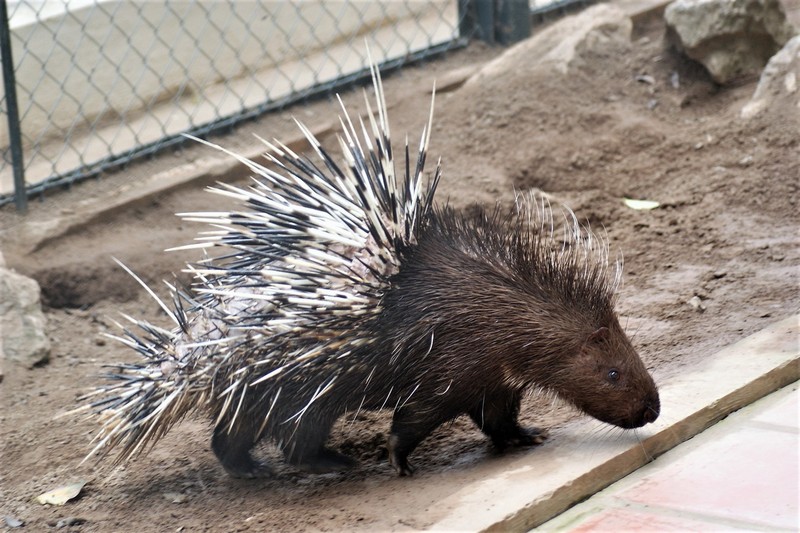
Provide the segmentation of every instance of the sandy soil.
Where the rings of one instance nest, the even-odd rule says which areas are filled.
[[[750,78],[726,89],[715,86],[701,69],[664,50],[658,24],[637,30],[631,47],[600,51],[566,77],[536,71],[524,62],[494,79],[438,94],[431,154],[442,154],[445,174],[438,198],[467,209],[472,202],[510,202],[515,191],[539,188],[564,201],[595,228],[604,228],[614,248],[625,255],[625,279],[618,308],[643,357],[661,383],[692,363],[798,310],[798,194],[800,161],[798,110],[779,100],[767,113],[745,122],[737,116],[758,81]],[[152,282],[167,278],[192,256],[160,250],[189,242],[199,228],[180,223],[174,212],[221,208],[217,197],[191,188],[160,196],[26,256],[5,247],[6,262],[41,282],[53,352],[50,364],[30,370],[6,363],[4,382],[0,385],[2,454],[0,513],[24,520],[30,530],[46,530],[65,517],[77,518],[73,531],[205,531],[324,530],[424,527],[412,509],[435,507],[438,495],[501,464],[482,434],[464,418],[440,429],[412,455],[419,472],[411,479],[398,479],[385,461],[389,413],[368,413],[339,426],[332,445],[360,459],[360,467],[347,473],[313,476],[280,466],[274,480],[241,481],[227,477],[209,449],[210,423],[202,418],[188,420],[171,432],[150,454],[122,468],[91,461],[79,466],[97,426],[90,421],[52,417],[73,407],[76,397],[96,380],[100,364],[117,362],[133,355],[103,338],[120,312],[164,322],[157,307],[109,258],[116,255]],[[481,64],[502,52],[476,44],[447,58],[409,69],[386,80],[393,131],[417,135],[426,117],[431,81],[461,67]],[[98,195],[141,176],[202,156],[206,148],[190,147],[34,203],[29,221],[69,207],[81,197]],[[245,124],[219,142],[238,150],[254,143],[250,133],[294,137],[289,117],[294,113],[310,125],[331,119],[336,110],[328,100]],[[524,407],[524,421],[556,428],[547,446],[558,446],[558,427],[576,414],[550,401],[531,396]],[[80,498],[64,507],[45,507],[30,501],[39,493],[81,479],[89,481]],[[660,201],[660,209],[636,212],[622,204],[623,197]],[[24,223],[8,207],[0,213],[0,221],[7,229]],[[361,91],[352,91],[344,99],[358,106]],[[701,302],[704,312],[687,302]]]

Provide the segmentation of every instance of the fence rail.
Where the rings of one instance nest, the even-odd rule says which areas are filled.
[[[364,77],[368,63],[365,40],[382,69],[394,68],[465,44],[471,36],[505,44],[530,34],[530,13],[542,12],[542,7],[524,0],[311,0],[300,2],[265,0],[166,0],[158,3],[123,0],[0,0],[0,40],[4,83],[1,104],[8,129],[0,128],[0,206],[16,201],[18,209],[24,211],[27,197],[88,178],[183,142],[183,132],[203,136],[307,97],[328,93]],[[555,0],[555,5],[582,3],[586,0]]]

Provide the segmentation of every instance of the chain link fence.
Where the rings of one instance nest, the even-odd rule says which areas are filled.
[[[476,32],[492,42],[491,27],[518,17],[520,5],[526,14],[542,12],[541,2],[561,6],[565,1],[539,0],[532,6],[525,0],[310,0],[299,2],[268,0],[168,0],[156,2],[129,0],[0,0],[0,17],[5,7],[7,25],[0,39],[8,41],[3,50],[4,91],[2,95],[3,122],[10,127],[0,127],[0,206],[12,202],[17,184],[17,205],[27,197],[117,168],[135,158],[154,153],[183,141],[183,132],[202,136],[315,94],[323,94],[364,77],[368,65],[366,41],[374,59],[385,67],[393,67],[462,45]],[[511,39],[525,37],[525,27]]]

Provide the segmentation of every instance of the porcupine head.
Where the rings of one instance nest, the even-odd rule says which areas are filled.
[[[627,429],[636,428],[656,420],[660,412],[660,400],[655,383],[622,329],[616,317],[610,316],[604,325],[599,327],[586,336],[577,351],[576,355],[564,362],[563,379],[556,375],[551,386],[559,395],[572,403],[586,413],[602,421]]]
[[[611,289],[599,280],[582,286],[581,279],[577,281],[566,294],[561,292],[567,285],[554,284],[558,289],[550,294],[548,303],[541,306],[546,312],[533,319],[540,326],[530,333],[542,337],[534,345],[541,345],[542,339],[546,343],[561,344],[562,348],[551,352],[543,346],[535,353],[521,353],[520,362],[524,365],[526,360],[542,359],[549,368],[534,370],[537,384],[556,393],[560,397],[596,419],[626,429],[636,428],[654,421],[660,413],[660,401],[655,383],[619,322],[613,307],[615,297]],[[537,368],[542,363],[533,363]],[[563,299],[567,294],[569,301]]]
[[[521,392],[532,385],[548,390],[597,419],[627,429],[643,426],[659,417],[660,403],[656,385],[620,324],[614,309],[622,262],[608,263],[608,243],[580,225],[571,210],[563,208],[564,222],[559,230],[549,203],[542,197],[521,195],[515,213],[508,217],[482,212],[470,219],[449,209],[438,210],[412,250],[407,256],[385,303],[394,313],[389,321],[397,323],[398,337],[430,339],[407,348],[408,353],[417,349],[438,363],[422,363],[427,374],[424,380],[438,382],[438,391],[449,390],[460,404],[454,409],[462,409],[500,446],[535,441],[516,422]]]
[[[534,384],[546,388],[598,420],[626,429],[636,428],[654,421],[660,413],[659,395],[655,383],[619,322],[614,306],[622,269],[621,261],[610,265],[607,257],[608,245],[585,228],[580,228],[571,211],[567,210],[568,217],[573,219],[562,240],[567,246],[554,253],[558,245],[553,235],[539,237],[547,243],[543,249],[531,253],[519,252],[525,259],[517,261],[515,266],[521,270],[519,291],[528,297],[520,305],[518,350],[514,355],[520,376],[530,376]],[[553,215],[549,211],[543,216],[547,219]]]

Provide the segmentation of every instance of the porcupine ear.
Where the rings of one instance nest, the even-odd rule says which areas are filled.
[[[587,343],[599,344],[607,340],[609,336],[609,329],[606,327],[601,327],[588,336]]]

